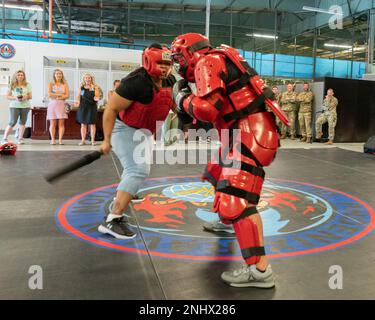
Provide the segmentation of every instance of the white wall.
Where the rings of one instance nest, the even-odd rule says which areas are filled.
[[[0,58],[0,63],[5,64],[8,62],[17,62],[24,63],[27,80],[32,85],[33,93],[32,106],[43,106],[43,88],[44,84],[43,71],[43,56],[67,58],[98,60],[134,63],[141,64],[141,56],[142,52],[138,50],[119,49],[111,48],[105,48],[89,46],[82,46],[62,44],[42,43],[26,41],[8,40],[1,39],[0,44],[9,43],[15,47],[16,53],[12,59],[6,59]],[[8,123],[9,111],[9,107],[7,102],[3,96],[0,102],[0,130],[4,129]],[[30,114],[29,116],[28,125],[30,125]]]

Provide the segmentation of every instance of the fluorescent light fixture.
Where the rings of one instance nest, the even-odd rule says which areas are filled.
[[[353,47],[349,45],[339,45],[335,44],[325,43],[324,46],[327,47],[341,48],[346,49],[350,49]]]
[[[355,47],[352,49],[348,49],[341,52],[342,53],[351,53],[353,50],[353,52],[364,51],[368,48],[366,47]]]
[[[43,30],[37,29],[21,28],[19,29],[23,31],[28,31],[39,32],[39,33],[43,32]],[[56,34],[59,32],[55,31],[52,31],[52,34]],[[49,33],[49,30],[44,31],[47,33]]]
[[[329,14],[336,15],[344,15],[340,12],[338,12],[325,9],[312,7],[307,6],[303,6],[302,9],[306,11],[316,12]]]
[[[246,36],[252,37],[263,38],[272,39],[276,39],[274,38],[278,39],[278,36],[270,35],[257,34],[253,33],[255,34],[246,34]]]
[[[5,4],[5,8],[21,10],[34,11],[39,11],[43,12],[43,8],[42,8],[39,6],[34,5],[32,6],[25,6],[15,5]]]
[[[362,51],[367,50],[367,46],[364,46],[360,47],[354,47],[353,51]]]

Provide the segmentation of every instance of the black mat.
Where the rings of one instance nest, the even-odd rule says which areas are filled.
[[[375,278],[374,271],[375,249],[373,232],[360,240],[333,250],[281,259],[272,259],[271,263],[276,276],[277,289],[268,290],[231,288],[221,282],[220,273],[230,268],[241,266],[241,261],[198,261],[180,260],[108,250],[79,240],[56,226],[55,211],[67,200],[83,192],[118,182],[118,178],[115,163],[111,157],[105,157],[54,185],[47,184],[42,178],[42,174],[81,156],[83,152],[18,152],[16,157],[1,157],[0,184],[1,208],[0,223],[0,299],[7,299],[375,299]],[[373,156],[333,148],[306,150],[300,149],[280,150],[274,163],[266,170],[268,179],[281,179],[297,181],[339,190],[368,203],[371,208],[375,208],[375,160]],[[203,165],[154,165],[150,177],[199,175],[203,169]],[[31,275],[27,272],[32,264],[43,267],[43,290],[30,290],[28,284]],[[331,290],[328,283],[330,277],[329,268],[334,265],[340,265],[344,271],[343,290]],[[138,249],[145,251],[149,243],[146,238],[146,247],[142,240],[137,242]],[[196,219],[196,230],[201,230],[201,221]]]

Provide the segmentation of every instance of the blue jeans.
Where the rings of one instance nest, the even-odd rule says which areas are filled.
[[[10,127],[14,127],[16,124],[18,119],[19,126],[20,125],[25,125],[27,121],[29,110],[30,112],[30,108],[9,108],[10,112],[9,123],[8,123]]]
[[[152,159],[152,153],[154,141],[153,136],[151,132],[130,127],[125,124],[117,118],[112,133],[111,143],[114,152],[122,164],[123,170],[120,182],[117,189],[123,191],[127,192],[134,196],[136,194],[143,184],[145,179],[149,176]]]

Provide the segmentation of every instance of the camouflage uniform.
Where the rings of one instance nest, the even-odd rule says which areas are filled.
[[[303,138],[312,138],[312,130],[311,126],[312,116],[312,107],[314,96],[313,92],[310,90],[306,91],[304,91],[298,94],[297,98],[297,102],[301,103],[300,104],[298,116],[298,119],[301,132]]]
[[[280,98],[281,94],[279,93],[273,95],[275,95],[275,99],[280,105]],[[279,128],[281,128],[281,123],[280,119],[276,116],[276,123]],[[266,109],[268,112],[272,112],[271,108],[270,107],[266,105]]]
[[[284,111],[288,118],[290,123],[290,133],[292,137],[295,137],[296,131],[295,127],[296,115],[296,100],[297,94],[294,92],[290,92],[290,93],[286,91],[281,94],[280,101],[281,107],[283,111]],[[282,125],[281,129],[281,133],[284,137],[285,136],[287,132],[287,126],[283,124]]]
[[[320,115],[316,121],[316,133],[317,137],[322,135],[322,125],[327,122],[328,122],[329,130],[329,140],[333,141],[334,139],[335,132],[335,128],[337,121],[337,114],[336,110],[338,103],[338,102],[337,98],[333,97],[331,98],[325,98],[323,102],[323,108],[324,112]]]

